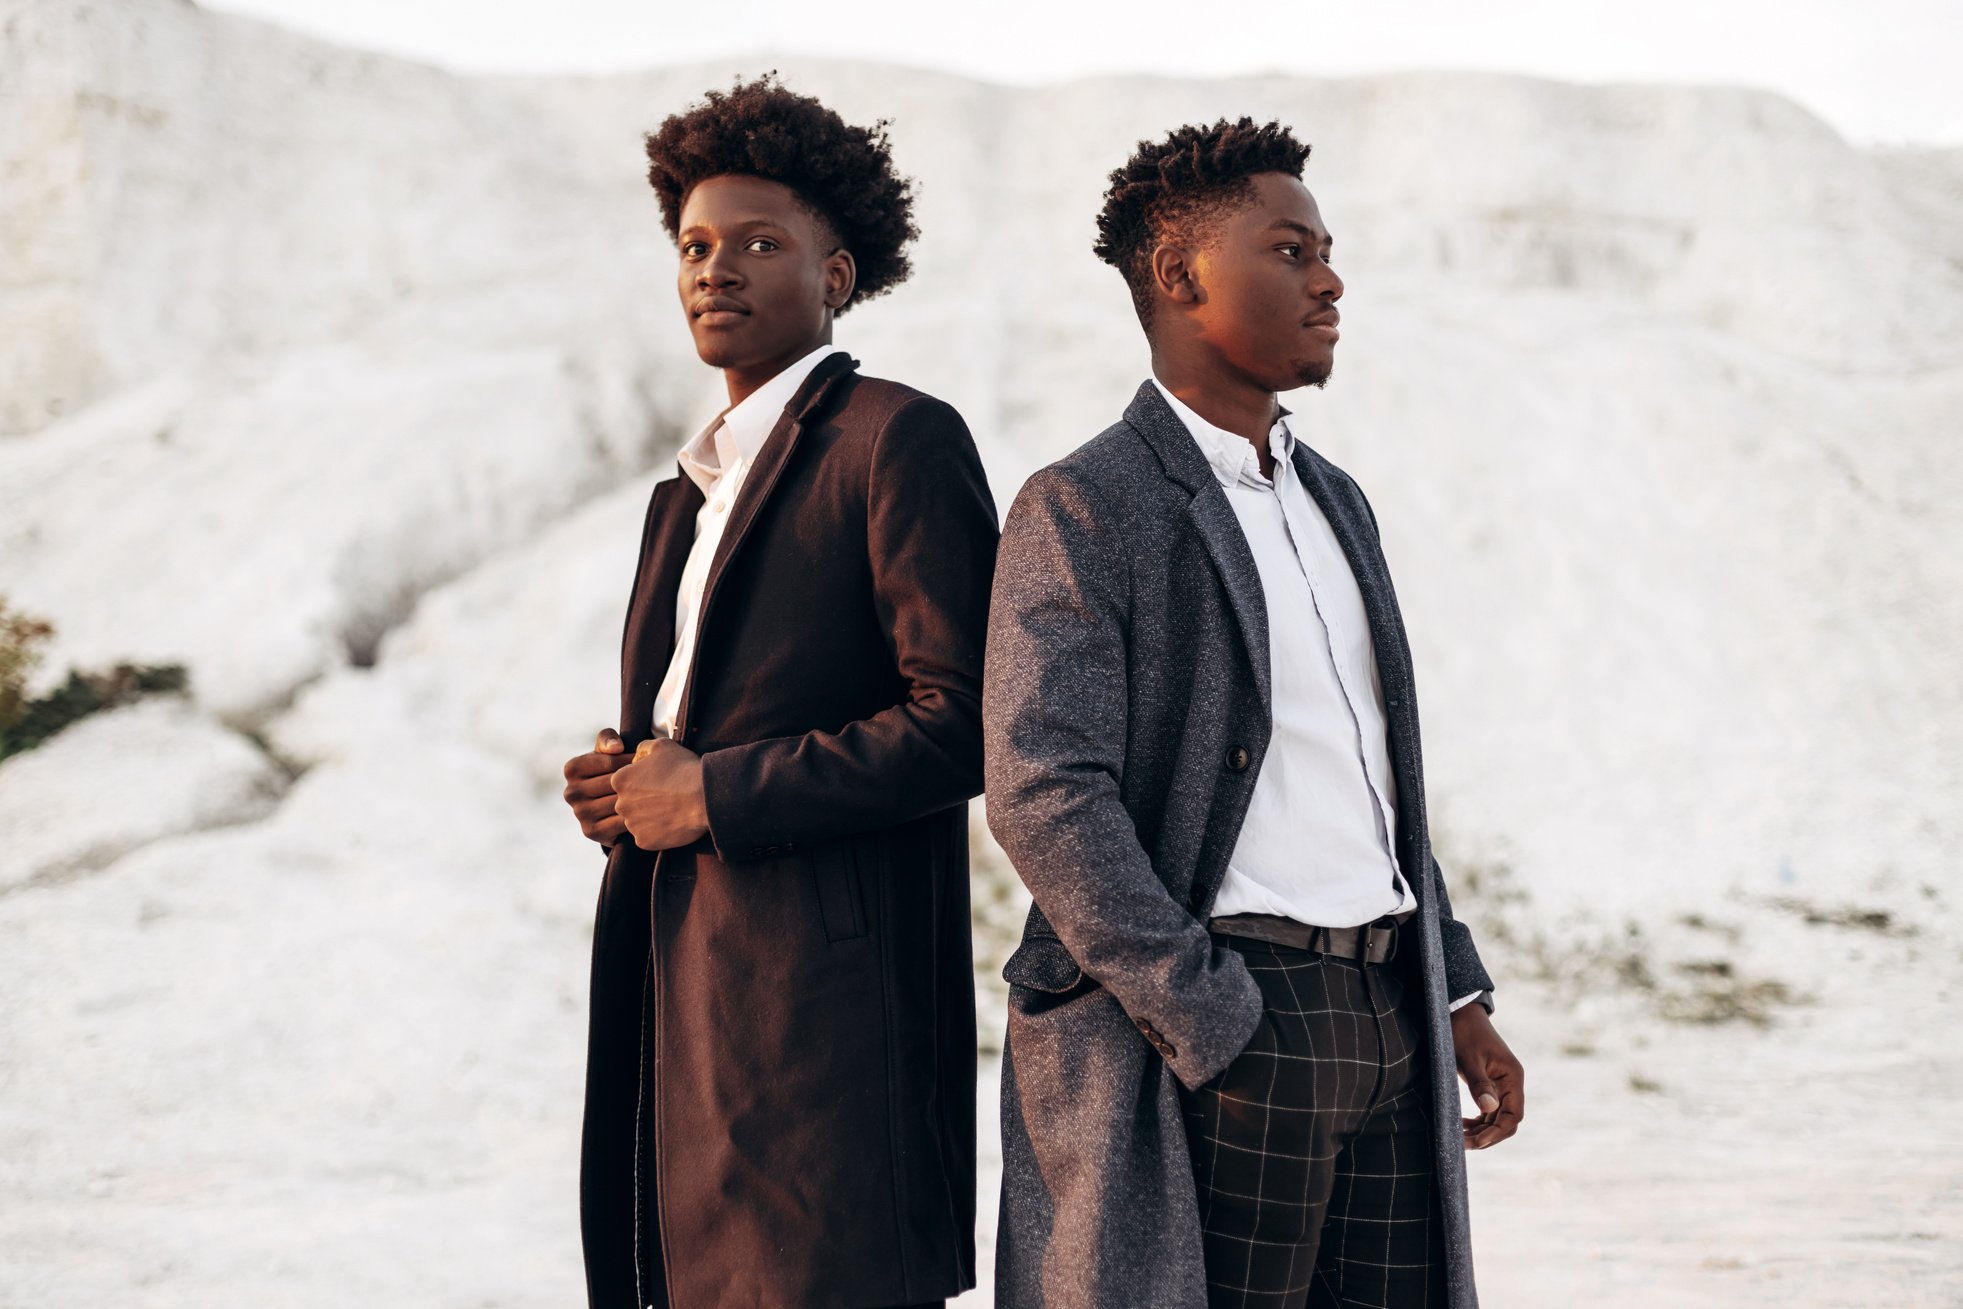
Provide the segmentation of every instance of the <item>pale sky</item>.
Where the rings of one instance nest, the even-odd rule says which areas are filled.
[[[1858,143],[1963,143],[1963,0],[1659,0],[1614,4],[1593,0],[1304,0],[1293,3],[1199,0],[1188,6],[1067,0],[996,0],[958,5],[880,0],[709,0],[652,3],[624,0],[225,0],[210,7],[254,15],[347,44],[413,57],[462,71],[601,72],[728,57],[810,56],[859,58],[958,72],[999,82],[1034,83],[1099,73],[1140,72],[1208,76],[1267,71],[1332,75],[1443,68],[1526,73],[1566,80],[1737,84],[1774,90],[1796,99]]]

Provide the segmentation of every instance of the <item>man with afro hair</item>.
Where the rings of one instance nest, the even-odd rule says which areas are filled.
[[[1095,252],[1123,274],[1149,345],[1152,371],[1117,424],[1025,484],[1005,522],[991,614],[984,698],[988,819],[1035,900],[1022,943],[1003,970],[1012,985],[1002,1083],[1004,1178],[996,1276],[1001,1306],[1475,1309],[1463,1153],[1512,1136],[1522,1112],[1522,1070],[1489,1021],[1492,985],[1466,927],[1455,920],[1428,837],[1411,659],[1371,509],[1356,484],[1299,439],[1277,393],[1325,384],[1333,367],[1343,283],[1331,265],[1332,238],[1301,176],[1309,151],[1283,125],[1242,119],[1176,130],[1112,173]],[[1480,1116],[1461,1121],[1457,1076],[1466,1079]]]
[[[966,801],[980,791],[980,675],[997,520],[973,439],[951,406],[901,384],[865,376],[833,342],[833,318],[905,281],[913,229],[909,183],[895,172],[883,123],[866,129],[767,77],[709,95],[646,138],[650,181],[678,253],[678,299],[702,361],[723,371],[730,406],[679,451],[677,473],[654,487],[625,628],[620,725],[566,764],[566,798],[586,835],[608,851],[595,928],[581,1198],[589,1297],[595,1309],[929,1305],[973,1285],[975,1013],[969,923]]]

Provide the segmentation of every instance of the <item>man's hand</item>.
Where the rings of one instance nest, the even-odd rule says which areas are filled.
[[[601,780],[615,790],[614,808],[637,846],[648,851],[686,846],[709,832],[700,756],[667,738],[656,738],[642,743],[633,760]]]
[[[626,833],[626,827],[616,810],[616,799],[611,774],[629,762],[622,738],[612,729],[603,729],[597,734],[594,752],[578,755],[567,761],[563,771],[568,783],[562,795],[578,819],[584,836],[604,845],[616,844]]]
[[[1461,1121],[1465,1144],[1468,1149],[1484,1149],[1514,1135],[1524,1114],[1524,1069],[1497,1032],[1483,1005],[1476,1002],[1464,1005],[1450,1016],[1457,1068],[1482,1114],[1478,1117]]]

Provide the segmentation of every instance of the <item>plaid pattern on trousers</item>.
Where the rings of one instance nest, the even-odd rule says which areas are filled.
[[[1438,1244],[1443,1235],[1434,1171],[1422,1021],[1408,1010],[1402,968],[1396,960],[1375,965],[1217,933],[1215,939],[1241,952],[1264,997],[1264,1014],[1246,1050],[1211,1084],[1181,1093],[1199,1196],[1210,1309],[1424,1309],[1443,1303],[1445,1280]]]

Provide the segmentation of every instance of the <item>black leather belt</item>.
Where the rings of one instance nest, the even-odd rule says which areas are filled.
[[[1344,928],[1313,926],[1280,916],[1260,914],[1238,914],[1212,918],[1207,926],[1215,933],[1372,963],[1383,963],[1396,954],[1399,920],[1389,916],[1362,925]]]

